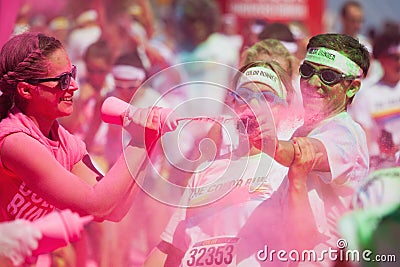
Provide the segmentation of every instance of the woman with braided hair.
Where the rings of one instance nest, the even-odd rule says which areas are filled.
[[[72,100],[74,93],[78,88],[75,80],[76,68],[71,62],[61,42],[54,38],[40,33],[23,33],[12,38],[4,45],[0,53],[0,86],[1,92],[0,117],[0,222],[19,219],[36,220],[56,209],[70,209],[82,215],[93,215],[96,221],[107,220],[118,221],[126,214],[137,188],[134,178],[141,177],[145,172],[147,153],[142,141],[134,139],[124,150],[125,157],[122,156],[104,176],[94,168],[83,142],[63,128],[56,120],[61,117],[70,115],[73,110]],[[138,108],[129,118],[132,123],[148,129],[159,130],[161,108]]]

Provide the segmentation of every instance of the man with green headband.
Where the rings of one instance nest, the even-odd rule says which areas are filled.
[[[349,36],[341,34],[321,34],[311,38],[307,46],[307,54],[299,69],[300,76],[300,85],[305,113],[303,125],[296,130],[290,141],[277,140],[274,159],[285,166],[290,166],[306,157],[312,166],[306,180],[307,193],[314,217],[306,220],[289,222],[288,229],[299,223],[306,224],[316,223],[318,231],[321,235],[310,236],[308,244],[320,257],[323,250],[338,249],[338,241],[340,237],[337,232],[337,221],[344,213],[350,209],[351,198],[358,184],[368,174],[369,159],[365,133],[359,124],[354,121],[347,112],[348,106],[361,86],[361,78],[365,77],[369,68],[369,54],[366,48],[355,39]],[[261,133],[254,141],[262,146],[264,152],[274,140],[268,140],[269,129],[263,126],[262,113],[258,118],[260,122]],[[301,266],[331,266],[333,260],[326,256],[322,261],[300,262]],[[296,183],[296,179],[302,179],[293,173],[287,183]],[[297,160],[293,160],[295,151]]]

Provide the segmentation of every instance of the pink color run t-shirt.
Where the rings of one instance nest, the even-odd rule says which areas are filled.
[[[24,133],[35,139],[47,148],[54,156],[58,162],[68,170],[71,171],[73,166],[82,159],[87,152],[84,142],[71,134],[56,121],[51,128],[52,134],[56,140],[51,140],[45,136],[43,134],[35,123],[18,109],[14,107],[9,113],[7,117],[0,122],[0,152],[6,136],[15,133]],[[49,213],[55,209],[54,203],[49,203],[45,201],[45,196],[40,196],[30,190],[22,180],[4,166],[0,156],[0,221],[5,221],[19,219],[35,220]],[[25,153],[30,153],[34,156],[34,151],[30,151],[28,147]]]

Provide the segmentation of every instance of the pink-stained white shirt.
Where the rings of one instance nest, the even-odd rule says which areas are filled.
[[[287,168],[277,163],[265,153],[238,159],[226,159],[214,161],[205,170],[197,172],[192,178],[184,201],[190,208],[178,208],[161,237],[165,241],[171,244],[185,253],[180,266],[194,266],[195,262],[211,266],[261,266],[255,255],[259,250],[264,249],[265,239],[257,228],[267,227],[273,234],[267,238],[281,245],[283,236],[281,231],[282,219],[283,190],[278,189],[287,172]],[[260,216],[268,213],[274,216],[259,221]],[[206,166],[202,165],[197,169],[200,170]],[[287,266],[283,264],[274,266]]]
[[[313,171],[309,173],[307,180],[308,195],[310,203],[319,232],[326,237],[325,241],[318,244],[313,250],[321,257],[323,251],[331,249],[338,250],[338,243],[340,239],[337,229],[338,220],[342,215],[350,210],[352,200],[357,188],[361,183],[367,177],[369,168],[369,157],[366,136],[364,131],[359,124],[355,122],[347,112],[343,112],[321,122],[316,128],[309,133],[308,137],[317,139],[322,142],[326,150],[330,167],[330,172],[325,172]],[[298,266],[332,266],[332,262],[330,258],[325,255],[321,261],[304,262],[300,262]]]
[[[285,231],[290,230],[290,224],[299,222],[288,222],[285,218],[288,181],[285,177],[287,169],[273,161],[271,170],[265,180],[262,188],[267,189],[252,193],[250,189],[253,181],[260,175],[249,176],[245,171],[244,177],[254,179],[243,179],[242,186],[236,186],[222,198],[197,208],[177,209],[165,231],[161,235],[162,239],[185,253],[182,262],[182,266],[194,266],[196,261],[206,264],[212,262],[220,266],[287,266],[289,261],[279,260],[268,252],[287,249],[287,240]],[[323,250],[332,249],[338,249],[337,243],[339,239],[336,228],[337,221],[343,213],[350,209],[351,200],[357,186],[367,175],[369,162],[368,152],[365,134],[359,124],[355,123],[347,113],[343,112],[320,123],[307,137],[319,139],[324,145],[327,152],[331,171],[327,172],[312,171],[307,179],[308,194],[310,203],[318,229],[322,236],[310,237],[316,245],[313,249],[319,256],[323,256]],[[217,161],[206,171],[194,176],[190,185],[192,192],[187,197],[192,203],[197,200],[202,202],[205,197],[215,197],[213,189],[217,188],[220,183],[213,183],[214,179],[221,173],[226,172],[226,167],[233,162],[225,161]],[[264,165],[262,161],[250,158],[237,161],[237,165],[251,172]],[[299,266],[331,266],[332,261],[326,256],[323,260],[299,262]],[[198,184],[210,184],[202,190]],[[224,263],[219,262],[222,256]]]
[[[56,121],[51,128],[52,135],[57,140],[51,140],[44,135],[33,121],[19,110],[17,107],[12,108],[7,117],[0,122],[0,151],[6,137],[15,133],[24,133],[39,142],[49,150],[60,164],[70,171],[76,163],[80,161],[87,152],[84,142],[71,134]],[[5,221],[19,219],[35,220],[49,213],[55,209],[55,203],[49,203],[45,200],[46,196],[40,196],[28,188],[22,179],[18,177],[12,172],[5,167],[0,156],[0,221]],[[27,148],[25,153],[29,153],[34,157],[35,153]]]

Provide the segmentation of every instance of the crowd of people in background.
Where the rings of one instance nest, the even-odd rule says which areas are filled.
[[[348,84],[351,88],[342,92],[343,103],[338,104],[338,93],[328,89],[323,93],[346,114],[338,119],[336,110],[328,114],[335,114],[333,121],[326,122],[324,118],[332,116],[319,111],[323,119],[309,122],[316,118],[310,102],[303,98],[313,94],[305,84],[314,82],[313,78],[316,74],[326,87],[342,90],[335,84],[342,80],[318,67],[322,61],[314,60],[309,52],[309,48],[327,47],[328,52],[346,50],[341,47],[327,44],[331,39],[313,39],[307,25],[299,21],[279,22],[256,19],[245,25],[249,29],[239,31],[237,18],[231,14],[222,14],[216,0],[174,0],[159,10],[147,0],[121,1],[112,8],[103,1],[92,1],[75,8],[73,16],[37,14],[31,13],[33,0],[21,6],[10,37],[27,32],[40,32],[60,40],[77,72],[73,78],[79,88],[73,95],[73,110],[70,116],[56,119],[75,138],[83,140],[99,175],[106,175],[118,161],[125,140],[120,126],[103,123],[101,116],[101,106],[107,97],[114,96],[139,108],[154,106],[173,109],[190,98],[209,97],[219,104],[213,105],[194,105],[182,112],[188,117],[199,115],[214,117],[225,112],[223,107],[233,99],[227,90],[194,90],[170,92],[167,87],[181,77],[173,72],[167,79],[157,74],[178,64],[196,61],[210,61],[236,69],[260,66],[272,70],[290,91],[283,99],[291,104],[279,111],[287,116],[281,120],[277,145],[281,154],[271,155],[279,167],[285,167],[284,174],[277,175],[282,180],[289,171],[289,182],[295,170],[305,177],[311,204],[301,207],[318,217],[317,224],[321,233],[341,232],[326,236],[316,236],[322,240],[315,250],[325,249],[325,245],[334,246],[337,239],[341,236],[353,241],[358,249],[375,249],[383,253],[395,253],[381,244],[372,247],[373,240],[364,236],[364,243],[357,239],[362,219],[373,221],[396,217],[399,230],[398,212],[400,203],[400,182],[399,178],[400,156],[400,25],[388,21],[384,27],[365,36],[361,31],[365,18],[361,1],[347,1],[340,10],[341,26],[340,33],[358,40],[363,46],[359,49],[345,51],[348,61],[355,62],[359,67]],[[159,250],[160,235],[168,234],[168,242],[184,250],[172,241],[171,228],[178,227],[176,208],[159,201],[140,189],[129,209],[119,222],[92,222],[86,227],[84,237],[79,241],[52,253],[53,266],[89,266],[93,267],[118,266],[156,266],[149,257]],[[193,162],[192,170],[197,168],[207,160],[202,158],[196,148],[205,137],[217,140],[217,155],[227,153],[220,128],[215,125],[193,122],[192,130],[184,139],[181,153]],[[183,186],[192,183],[194,178],[174,167],[164,159],[154,157],[153,162],[158,173],[149,172],[145,175],[154,177],[161,173],[163,178]],[[188,69],[196,79],[230,84],[231,72],[219,72],[216,78],[214,69]],[[250,207],[255,210],[253,217],[244,215],[243,228],[247,231],[265,217],[261,214],[282,199],[272,197],[267,207]],[[300,160],[297,156],[302,145],[316,147],[319,162],[310,165],[310,160]],[[349,214],[340,221],[346,209],[340,210],[344,205],[358,212],[373,206],[380,212],[366,214]],[[277,71],[273,64],[248,65],[259,61],[280,63]],[[319,198],[319,194],[328,194],[331,206]],[[327,266],[353,266],[348,263],[329,262]],[[98,181],[91,179],[91,185],[100,181],[104,184],[112,182],[104,178]],[[356,167],[349,167],[349,158],[354,158]],[[347,40],[338,38],[336,42],[351,43]],[[368,51],[368,65],[364,56],[363,51]],[[262,246],[261,239],[253,247]],[[263,155],[269,153],[258,147]],[[291,150],[293,140],[298,142]],[[272,189],[284,195],[277,187]],[[368,227],[380,229],[371,223]],[[154,151],[162,149],[156,145]],[[240,232],[245,236],[256,237]]]

